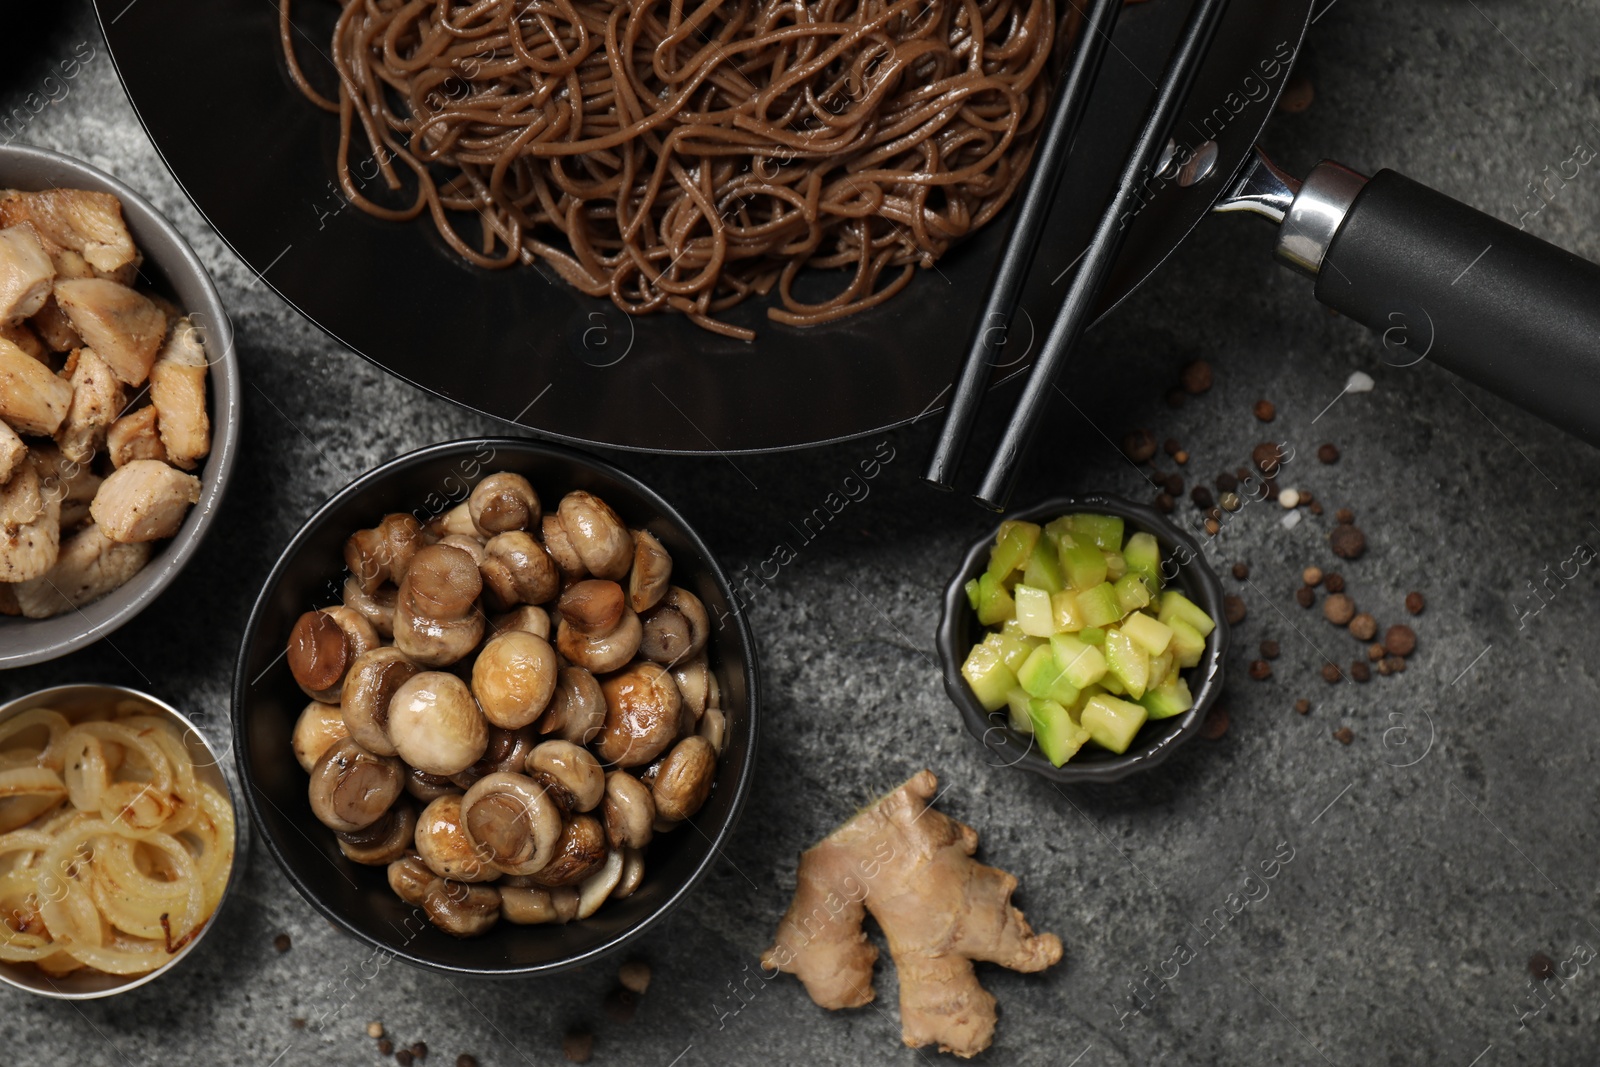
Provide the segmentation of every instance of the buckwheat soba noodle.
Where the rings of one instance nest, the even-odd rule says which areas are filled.
[[[542,260],[578,289],[637,314],[676,310],[708,329],[748,339],[754,334],[718,320],[718,314],[754,295],[778,292],[769,317],[795,326],[822,323],[880,304],[1001,209],[1022,180],[1045,111],[1057,25],[1053,0],[485,0],[344,0],[328,52],[339,74],[336,100],[319,93],[300,70],[289,0],[280,0],[280,31],[290,73],[306,97],[340,117],[338,176],[344,194],[367,213],[395,221],[428,214],[446,242],[468,261],[491,269]],[[804,267],[838,268],[844,284],[833,297],[810,303],[795,295],[796,277]],[[390,195],[358,180],[353,156],[380,172]]]

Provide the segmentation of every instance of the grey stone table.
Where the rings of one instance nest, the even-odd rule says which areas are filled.
[[[1224,581],[1247,602],[1225,698],[1232,726],[1220,741],[1195,740],[1165,769],[1112,790],[1064,789],[988,764],[944,698],[931,645],[940,591],[965,544],[992,520],[918,483],[931,425],[797,455],[728,459],[619,457],[681,506],[732,570],[756,565],[874,449],[894,455],[882,474],[778,575],[750,609],[767,681],[759,778],[735,843],[694,898],[638,947],[656,979],[632,1023],[611,1023],[600,1007],[616,976],[606,964],[553,981],[469,983],[385,962],[328,927],[259,849],[224,923],[179,972],[122,999],[74,1006],[0,992],[0,1061],[9,1064],[375,1064],[369,1019],[448,1064],[465,1050],[487,1065],[556,1063],[568,1027],[593,1031],[597,1064],[932,1063],[939,1055],[900,1047],[893,967],[879,967],[877,1006],[828,1016],[787,976],[765,983],[754,964],[789,898],[798,852],[857,807],[925,765],[942,777],[941,808],[981,830],[981,856],[1018,874],[1029,919],[1066,941],[1064,964],[1037,977],[980,969],[1003,1007],[991,1064],[1185,1064],[1594,1064],[1600,1043],[1600,886],[1595,763],[1600,754],[1600,617],[1591,567],[1534,601],[1530,590],[1597,533],[1597,454],[1433,366],[1389,367],[1375,338],[1312,303],[1307,285],[1270,262],[1268,229],[1237,220],[1211,220],[1135,300],[1092,334],[1082,363],[1099,367],[1059,405],[1025,480],[1025,499],[1085,488],[1154,495],[1107,441],[1138,425],[1184,442],[1190,479],[1237,467],[1268,434],[1299,448],[1287,475],[1329,508],[1287,530],[1275,505],[1245,508],[1219,541],[1219,561],[1250,563],[1250,582]],[[114,172],[145,192],[187,232],[232,307],[245,379],[243,449],[230,498],[207,545],[162,600],[112,639],[59,661],[0,677],[0,698],[67,680],[102,679],[148,688],[225,731],[229,680],[246,611],[281,545],[325,497],[367,468],[421,444],[506,428],[414,391],[339,348],[265,289],[204,224],[163,168],[123,94],[87,2],[33,10],[29,35],[7,32],[0,109],[10,116],[73,51],[91,57],[55,100],[0,134],[60,149]],[[1527,187],[1600,147],[1600,3],[1333,1],[1315,22],[1307,60],[1318,96],[1308,112],[1276,118],[1268,143],[1295,170],[1326,155],[1367,170],[1389,165],[1514,222],[1537,205]],[[1361,647],[1292,600],[1303,565],[1334,566],[1325,537],[1342,506],[1353,507],[1372,547],[1342,569],[1359,604],[1392,622],[1410,589],[1428,596],[1409,671],[1361,685],[1322,682],[1324,653],[1348,663]],[[1525,220],[1530,231],[1600,260],[1600,164],[1585,163]],[[1216,367],[1215,388],[1173,410],[1161,393],[1196,352]],[[1541,951],[1574,976],[1533,999],[1528,961]],[[1282,644],[1270,681],[1249,681],[1244,667],[1266,637]],[[1340,394],[1356,369],[1376,379],[1373,392]],[[1246,877],[1275,856],[1292,855],[1270,881]],[[1250,415],[1257,398],[1277,403],[1270,429]],[[1344,451],[1333,467],[1310,458],[1324,440]]]

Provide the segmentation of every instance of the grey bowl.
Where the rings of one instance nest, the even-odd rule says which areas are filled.
[[[937,640],[946,692],[959,709],[970,733],[989,749],[994,764],[1022,769],[1062,783],[1108,783],[1159,764],[1198,731],[1206,713],[1222,689],[1224,660],[1229,642],[1229,628],[1223,613],[1223,593],[1219,580],[1207,564],[1200,545],[1154,509],[1108,495],[1092,494],[1074,497],[1058,497],[1009,515],[1007,519],[1045,522],[1071,512],[1095,512],[1121,516],[1129,527],[1154,534],[1161,546],[1164,574],[1170,561],[1177,572],[1166,584],[1179,589],[1217,620],[1200,663],[1186,672],[1195,701],[1188,713],[1144,725],[1127,752],[1119,755],[1089,745],[1059,768],[1034,749],[1032,738],[1008,728],[1006,711],[987,712],[972,693],[960,670],[967,654],[983,629],[965,594],[965,582],[983,572],[999,525],[971,547],[947,589]]]
[[[228,881],[214,913],[193,938],[160,967],[143,975],[123,976],[83,970],[55,979],[29,966],[0,962],[0,984],[41,996],[70,1000],[98,999],[123,993],[152,981],[178,966],[216,925],[246,868],[250,841],[250,824],[233,769],[197,726],[175,708],[158,699],[129,688],[102,684],[73,684],[41,690],[0,705],[0,723],[33,708],[48,707],[67,713],[95,708],[111,701],[130,700],[143,704],[145,712],[171,720],[184,730],[185,743],[194,759],[197,778],[228,796],[234,812],[235,835],[234,854]]]
[[[240,385],[230,320],[212,281],[181,233],[140,194],[111,176],[80,161],[46,149],[22,145],[0,146],[0,189],[79,188],[113,193],[121,200],[125,221],[144,258],[140,280],[178,304],[202,330],[210,363],[208,396],[212,426],[212,449],[201,473],[202,493],[175,537],[159,545],[146,566],[131,580],[105,596],[74,611],[37,621],[0,615],[0,670],[51,660],[85,646],[115,631],[155,600],[191,558],[218,511],[237,452],[240,415]]]

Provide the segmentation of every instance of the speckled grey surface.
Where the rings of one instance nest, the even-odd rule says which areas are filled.
[[[899,1047],[894,970],[880,966],[877,1007],[827,1016],[791,978],[762,981],[754,964],[789,896],[797,852],[860,804],[926,765],[948,786],[938,806],[980,828],[983,858],[1016,872],[1029,918],[1067,942],[1065,963],[1039,977],[981,969],[1003,1008],[990,1064],[1593,1064],[1600,1037],[1600,972],[1589,958],[1600,943],[1595,772],[1600,740],[1596,578],[1586,566],[1534,615],[1528,589],[1596,533],[1597,454],[1433,367],[1389,368],[1375,340],[1311,303],[1307,284],[1271,264],[1266,227],[1213,219],[1134,302],[1094,333],[1066,389],[1094,426],[1063,402],[1025,480],[1022,500],[1087,488],[1151,495],[1104,439],[1140,424],[1184,442],[1195,474],[1234,468],[1269,434],[1302,448],[1285,481],[1311,488],[1331,513],[1284,531],[1276,507],[1247,508],[1219,542],[1219,558],[1252,565],[1222,741],[1197,740],[1158,773],[1107,791],[1065,791],[987,764],[942,695],[931,644],[940,587],[986,516],[917,483],[930,427],[889,435],[894,457],[870,488],[788,564],[751,608],[768,678],[760,778],[735,845],[696,897],[640,948],[656,979],[632,1024],[608,1023],[599,1007],[615,976],[606,966],[547,982],[471,983],[384,964],[322,922],[259,850],[233,908],[182,971],[117,1001],[75,1006],[0,992],[0,1059],[9,1064],[375,1064],[365,1024],[379,1018],[400,1041],[426,1040],[436,1064],[469,1050],[485,1065],[557,1063],[567,1027],[593,1030],[597,1064],[934,1062],[938,1055]],[[161,166],[121,91],[86,2],[36,6],[26,35],[8,31],[0,103],[9,114],[76,48],[94,55],[19,136],[84,158],[141,188],[189,234],[233,310],[246,384],[243,450],[229,502],[206,547],[161,601],[111,640],[55,663],[0,677],[0,698],[61,681],[101,679],[145,687],[222,730],[235,647],[258,583],[298,523],[329,493],[372,464],[427,442],[504,429],[417,393],[336,347],[266,290],[202,222]],[[1326,155],[1365,169],[1389,165],[1516,222],[1530,181],[1600,138],[1600,2],[1341,3],[1330,4],[1311,33],[1315,105],[1275,121],[1267,141],[1293,170]],[[732,569],[756,565],[879,444],[876,439],[793,456],[704,460],[620,457],[682,507]],[[1341,568],[1359,605],[1395,622],[1408,589],[1428,595],[1417,654],[1404,675],[1330,688],[1316,675],[1324,650],[1347,662],[1360,648],[1290,597],[1301,566],[1334,564],[1324,538],[1334,506],[1354,507],[1372,549]],[[1600,260],[1600,172],[1588,164],[1527,224],[1533,232]],[[1216,365],[1217,387],[1174,412],[1159,394],[1191,351]],[[1183,940],[1194,954],[1132,1014],[1129,986],[1162,969]],[[1530,1000],[1528,960],[1543,951],[1575,977]],[[1244,679],[1249,649],[1268,636],[1284,647],[1270,682]],[[1198,927],[1233,894],[1239,913],[1208,943]],[[1356,369],[1376,378],[1376,390],[1332,401]],[[1279,408],[1270,430],[1249,415],[1263,395]],[[1345,453],[1333,468],[1309,458],[1324,439]],[[1270,881],[1245,876],[1293,849]],[[1342,724],[1356,732],[1348,748],[1329,736]]]

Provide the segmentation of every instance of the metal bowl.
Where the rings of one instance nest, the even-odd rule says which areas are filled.
[[[702,540],[675,509],[641,481],[598,458],[569,448],[525,439],[487,438],[435,445],[404,455],[357,478],[311,517],[283,552],[255,604],[244,636],[234,682],[233,716],[237,766],[249,806],[267,847],[301,895],[338,927],[379,950],[419,966],[450,973],[501,978],[554,973],[616,951],[656,924],[695,889],[725,847],[749,791],[755,763],[759,696],[756,646],[726,576]],[[588,919],[561,925],[519,926],[501,922],[484,936],[460,940],[432,926],[422,911],[401,901],[388,886],[385,868],[357,865],[341,855],[334,833],[320,825],[309,806],[308,777],[291,754],[291,732],[308,699],[293,679],[283,656],[292,627],[302,612],[338,602],[346,572],[341,549],[350,534],[392,512],[412,512],[425,519],[461,503],[477,480],[500,469],[522,473],[550,506],[569,490],[586,489],[604,498],[629,526],[653,532],[674,558],[673,581],[698,595],[714,622],[708,655],[722,687],[728,734],[711,796],[698,813],[674,833],[656,835],[646,851],[644,881],[631,897],[609,901]]]
[[[1109,495],[1091,494],[1074,497],[1058,497],[1009,515],[1007,519],[1046,522],[1067,513],[1092,512],[1121,516],[1129,527],[1154,534],[1162,550],[1163,572],[1176,571],[1167,586],[1178,588],[1217,621],[1199,665],[1186,671],[1195,704],[1187,713],[1143,725],[1126,753],[1120,755],[1089,745],[1058,768],[1035,749],[1031,737],[1010,729],[1005,711],[987,712],[974,696],[960,669],[971,647],[984,631],[965,593],[965,583],[983,572],[999,526],[973,544],[946,591],[943,614],[937,636],[946,692],[959,709],[970,733],[990,750],[991,762],[1025,770],[1062,783],[1108,783],[1159,764],[1196,733],[1222,688],[1224,660],[1229,641],[1229,628],[1224,616],[1222,585],[1207,563],[1201,545],[1155,510]]]
[[[113,193],[121,201],[125,222],[145,259],[140,271],[142,282],[176,302],[203,332],[210,364],[208,396],[212,426],[212,449],[201,472],[202,492],[175,537],[159,545],[146,566],[128,582],[98,600],[52,618],[35,620],[0,616],[0,670],[46,661],[76,650],[115,631],[149,605],[163,591],[194,554],[220,506],[237,451],[240,414],[240,384],[230,321],[210,277],[180,232],[140,194],[104,172],[54,151],[22,145],[0,146],[0,189],[78,188]]]
[[[121,976],[83,970],[55,979],[31,966],[0,962],[0,983],[36,995],[67,1000],[88,1000],[113,996],[149,983],[176,967],[216,925],[246,868],[250,841],[250,827],[235,776],[225,760],[226,752],[219,752],[196,725],[182,713],[155,697],[126,687],[104,684],[71,684],[44,689],[0,705],[0,723],[35,708],[48,707],[67,715],[102,708],[119,701],[133,701],[143,706],[144,712],[168,719],[182,728],[187,746],[195,760],[196,778],[228,795],[234,814],[235,846],[228,881],[214,913],[182,948],[160,967],[143,975]]]

